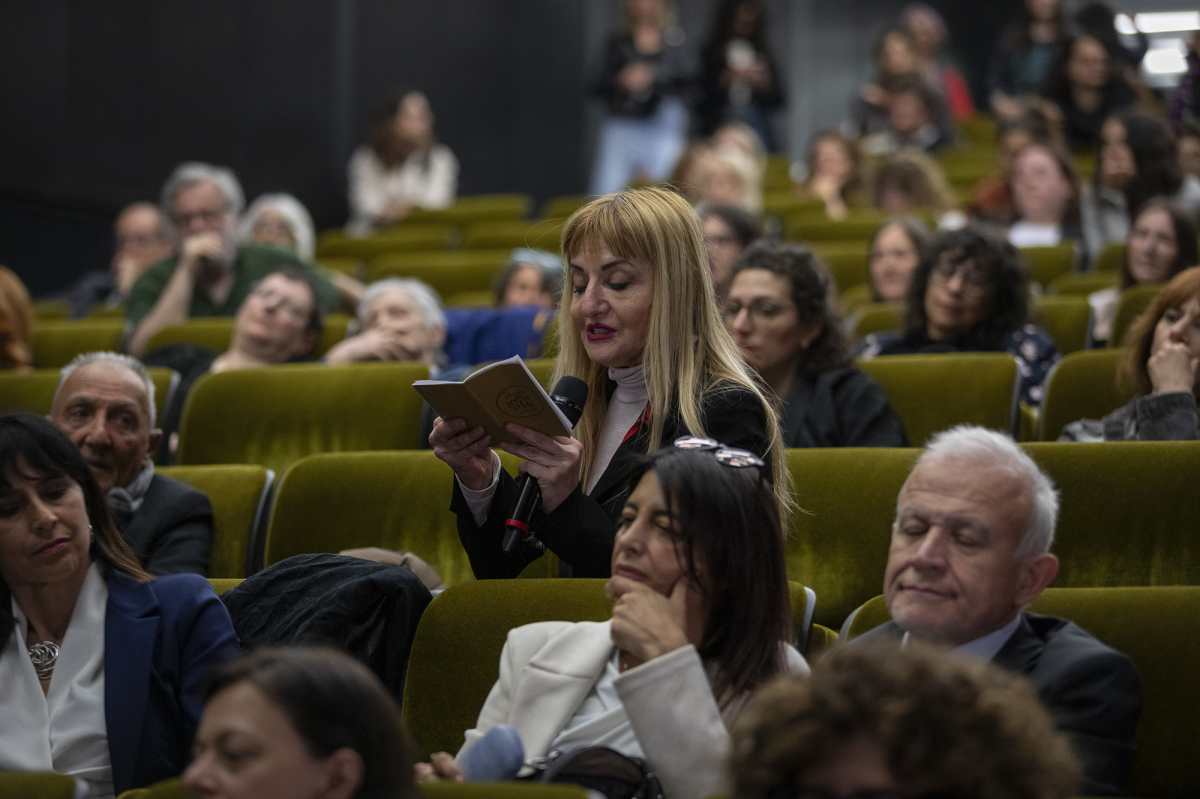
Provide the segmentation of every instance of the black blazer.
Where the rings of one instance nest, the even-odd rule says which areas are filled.
[[[207,495],[179,482],[155,473],[141,505],[135,513],[115,512],[114,516],[126,539],[147,570],[154,575],[186,572],[207,575],[213,538],[213,511]]]
[[[1088,796],[1125,795],[1129,790],[1134,757],[1136,728],[1141,711],[1141,681],[1131,660],[1068,620],[1024,612],[1015,632],[993,659],[994,664],[1029,678],[1060,731],[1068,736],[1083,768],[1084,780],[1079,794]],[[888,622],[856,638],[854,645],[902,638],[903,630],[894,622]]]
[[[645,424],[636,435],[621,444],[591,493],[585,495],[580,485],[551,513],[536,512],[531,521],[531,531],[578,577],[610,577],[615,526],[630,490],[629,480],[638,458],[647,452],[649,429]],[[505,521],[517,500],[516,480],[503,470],[484,525],[478,528],[455,479],[451,509],[457,516],[459,535],[477,579],[515,577],[542,552],[535,544],[518,545],[508,556],[500,549]],[[752,451],[767,458],[769,447],[764,409],[758,397],[740,386],[712,391],[702,398],[701,411],[706,434],[726,445]],[[690,432],[674,415],[664,425],[665,443]]]
[[[828,369],[822,372],[802,371],[796,374],[792,387],[783,402],[780,421],[784,445],[789,448],[832,447],[903,447],[908,445],[903,423],[893,410],[882,387],[865,373],[854,367]]]

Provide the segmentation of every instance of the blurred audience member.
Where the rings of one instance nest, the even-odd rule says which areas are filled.
[[[938,139],[949,141],[953,136],[953,124],[939,85],[930,83],[922,72],[922,66],[913,36],[903,27],[892,27],[885,30],[878,39],[873,52],[875,73],[872,79],[860,88],[851,105],[850,129],[856,136],[863,137],[892,130],[897,120],[893,117],[899,113],[901,128],[909,127],[914,105],[910,97],[897,105],[891,102],[893,93],[900,91],[910,93],[914,84],[922,96],[929,121],[936,127]]]
[[[67,298],[73,318],[82,318],[95,308],[114,309],[124,304],[133,285],[142,274],[155,264],[170,257],[174,253],[176,244],[174,232],[168,219],[160,209],[148,202],[138,202],[127,206],[119,213],[114,226],[115,250],[109,269],[88,272],[68,292]]]
[[[426,95],[418,91],[410,91],[386,103],[372,118],[369,142],[355,149],[348,166],[351,219],[349,228],[352,233],[365,234],[377,227],[393,224],[403,220],[416,208],[445,208],[455,201],[459,168],[458,160],[447,146],[436,141],[434,134],[434,116]]]
[[[869,285],[872,302],[902,303],[907,296],[912,277],[929,247],[930,234],[923,222],[911,217],[903,217],[887,221],[877,229],[871,239],[868,253]]]
[[[1127,351],[1122,368],[1122,378],[1136,389],[1133,400],[1099,420],[1083,419],[1065,426],[1060,440],[1085,441],[1158,440],[1192,440],[1200,438],[1200,419],[1197,414],[1197,401],[1200,397],[1200,268],[1190,268],[1176,275],[1159,293],[1152,304],[1137,320],[1126,338]]]
[[[1200,220],[1200,179],[1182,174],[1173,137],[1167,123],[1140,111],[1111,116],[1105,121],[1101,131],[1101,147],[1094,179],[1083,203],[1085,234],[1089,252],[1095,258],[1108,244],[1123,242],[1128,236],[1132,212],[1154,197],[1171,198],[1194,223]]]
[[[32,368],[32,334],[34,322],[34,309],[28,291],[18,276],[6,267],[0,266],[0,369],[26,370]]]
[[[1136,81],[1140,81],[1139,67],[1148,49],[1149,39],[1140,29],[1127,37],[1118,33],[1116,25],[1116,11],[1111,4],[1104,2],[1087,2],[1077,8],[1072,17],[1073,26],[1079,32],[1092,37],[1103,44],[1112,59],[1114,69],[1124,76],[1131,85]],[[1131,39],[1137,44],[1129,48],[1124,42]]]
[[[1200,31],[1194,31],[1188,43],[1186,61],[1187,69],[1170,98],[1169,111],[1170,120],[1182,134],[1183,126],[1200,123]]]
[[[685,145],[687,126],[687,110],[682,96],[691,72],[683,46],[683,32],[673,22],[668,0],[624,0],[625,22],[622,30],[612,33],[607,42],[602,72],[594,87],[594,93],[605,101],[607,114],[601,125],[589,194],[598,195],[617,191],[636,180],[661,181],[670,174]]]
[[[1027,145],[1037,142],[1058,144],[1057,137],[1052,130],[1048,119],[1040,110],[1029,108],[1019,116],[1000,120],[997,127],[997,173],[984,178],[974,187],[969,208],[970,214],[977,219],[998,224],[1007,224],[1015,216],[1011,191],[1013,164],[1016,154]]]
[[[230,316],[237,312],[256,284],[273,271],[289,264],[309,272],[309,268],[276,249],[249,244],[238,247],[236,235],[237,219],[244,203],[240,185],[231,170],[199,163],[186,163],[175,169],[163,188],[162,206],[180,232],[181,240],[178,256],[154,265],[132,287],[127,304],[127,315],[131,328],[127,349],[136,356],[142,354],[153,335],[165,327],[181,323],[194,316]],[[336,302],[336,290],[322,278],[312,275],[321,306],[332,307]]]
[[[1029,613],[1026,609],[1058,575],[1060,561],[1051,553],[1060,503],[1053,482],[1008,435],[976,426],[958,426],[935,436],[926,446],[899,493],[883,582],[885,600],[891,620],[852,640],[851,647],[902,647],[911,640],[954,648],[955,653],[992,663],[1027,678],[1058,727],[1069,739],[1083,770],[1082,796],[1124,795],[1130,786],[1141,697],[1140,679],[1130,659],[1066,619]]]
[[[763,227],[755,215],[735,206],[702,204],[697,207],[708,252],[715,294],[718,302],[723,302],[728,290],[734,264],[744,249],[761,236]]]
[[[782,401],[780,424],[785,447],[907,446],[903,424],[891,408],[885,393],[869,376],[854,367],[833,303],[833,291],[827,270],[806,247],[762,241],[749,246],[734,266],[733,277],[723,311],[725,320],[746,361]]]
[[[902,332],[868,335],[862,356],[925,353],[1007,351],[1019,362],[1021,400],[1035,406],[1041,401],[1041,385],[1058,356],[1053,342],[1046,332],[1029,322],[1030,301],[1027,274],[1015,247],[973,227],[938,234],[912,278]]]
[[[857,144],[838,131],[826,130],[816,134],[809,144],[805,160],[806,174],[803,182],[797,187],[800,194],[818,198],[824,203],[827,216],[833,220],[842,220],[847,215],[849,206],[861,201],[862,181]]]
[[[374,673],[339,649],[294,647],[260,649],[220,668],[205,688],[205,704],[190,762],[182,781],[190,792],[203,799],[418,799],[412,775],[413,752],[394,701]]]
[[[729,120],[720,124],[708,140],[717,151],[734,151],[746,156],[757,166],[761,176],[766,167],[767,151],[764,141],[758,132],[750,124],[737,120]]]
[[[776,63],[770,54],[767,42],[766,3],[762,0],[722,0],[717,6],[709,36],[702,53],[702,68],[698,88],[697,120],[699,133],[706,136],[712,135],[720,124],[730,121],[739,121],[751,126],[768,150],[775,150],[775,141],[770,123],[770,115],[784,105],[784,94]]]
[[[1182,211],[1163,198],[1149,200],[1139,211],[1126,239],[1124,253],[1118,286],[1094,292],[1089,297],[1093,313],[1093,338],[1100,343],[1109,341],[1120,293],[1134,285],[1159,284],[1166,282],[1183,270],[1200,263],[1197,256],[1196,228]]]
[[[315,239],[314,226],[310,214],[300,201],[290,194],[263,194],[253,202],[242,216],[239,228],[239,241],[243,244],[251,243],[271,246],[290,251],[306,261],[311,261],[314,256]]]
[[[1037,95],[1041,90],[1057,58],[1066,38],[1066,24],[1060,0],[1024,0],[1018,16],[1001,34],[993,50],[989,76],[990,103],[994,113],[1001,119],[1016,118],[1023,113],[1024,107],[1021,101]]]
[[[933,115],[936,96],[922,76],[910,76],[893,82],[888,90],[886,100],[886,122],[881,130],[863,137],[859,145],[865,154],[876,156],[892,153],[907,148],[930,152],[941,150],[952,142],[947,128],[937,125]]]
[[[1177,153],[1180,170],[1185,180],[1189,178],[1200,180],[1200,124],[1189,122],[1181,127],[1177,142]]]
[[[561,296],[563,267],[561,259],[556,254],[543,250],[528,248],[516,248],[512,252],[508,263],[495,285],[495,307],[506,308],[521,306],[536,306],[548,309],[557,308]]]
[[[875,208],[890,216],[900,216],[920,212],[934,212],[938,226],[942,228],[960,227],[966,223],[966,217],[957,207],[957,201],[939,165],[925,154],[914,150],[904,150],[891,155],[872,167],[869,180],[871,198]]]
[[[331,348],[324,357],[325,362],[332,365],[368,361],[413,361],[423,363],[436,370],[442,363],[442,352],[446,337],[446,320],[439,297],[427,284],[413,278],[388,278],[371,284],[367,289],[357,311],[358,332]]]
[[[968,84],[962,72],[945,60],[944,49],[948,34],[944,19],[939,13],[926,3],[910,3],[901,13],[901,24],[912,38],[919,71],[932,86],[939,87],[954,120],[961,121],[973,117],[975,110]]]
[[[152,458],[158,448],[162,431],[157,427],[154,384],[141,363],[129,356],[108,352],[94,352],[78,356],[63,368],[50,410],[50,420],[78,447],[126,540],[147,571],[155,575],[185,572],[207,575],[213,536],[213,512],[209,499],[202,493],[156,472]]]
[[[944,799],[1072,799],[1078,790],[1080,771],[1067,739],[1059,733],[1028,682],[988,664],[953,656],[919,643],[884,653],[856,647],[837,647],[817,661],[810,678],[779,677],[756,694],[734,727],[731,766],[733,794],[740,799],[779,799],[783,797],[937,797]]]
[[[1047,78],[1042,94],[1057,110],[1066,142],[1073,151],[1086,151],[1095,149],[1101,143],[1101,126],[1109,116],[1133,105],[1136,100],[1136,95],[1120,71],[1112,66],[1112,58],[1102,42],[1089,35],[1077,35],[1068,41]]]
[[[762,207],[762,167],[740,150],[713,148],[704,155],[697,166],[698,180],[695,195],[698,202],[735,206],[751,213],[758,213]]]
[[[1082,243],[1082,229],[1080,215],[1080,186],[1069,155],[1048,143],[1033,142],[1022,148],[1017,154],[1013,162],[1011,195],[1013,199],[1014,219],[1008,231],[1008,240],[1017,247],[1052,246],[1067,243]]]

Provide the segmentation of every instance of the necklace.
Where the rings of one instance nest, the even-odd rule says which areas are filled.
[[[34,666],[36,672],[40,680],[45,680],[50,678],[54,670],[61,651],[60,645],[50,640],[35,643],[27,648],[28,654]]]

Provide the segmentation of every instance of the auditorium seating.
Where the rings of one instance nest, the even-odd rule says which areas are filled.
[[[126,322],[119,318],[92,319],[39,322],[34,327],[31,344],[33,363],[36,368],[58,368],[64,366],[77,355],[98,350],[120,351]]]
[[[1065,295],[1040,295],[1034,300],[1033,321],[1049,334],[1060,354],[1066,354],[1086,349],[1090,344],[1092,316],[1090,304],[1085,297]]]
[[[1118,284],[1119,276],[1117,272],[1101,271],[1093,271],[1081,273],[1069,273],[1054,279],[1048,289],[1048,294],[1065,295],[1089,295],[1094,292],[1113,287]]]
[[[573,213],[593,198],[587,195],[562,195],[549,198],[542,207],[541,218],[549,220],[558,220],[565,221]]]
[[[404,719],[422,755],[436,751],[456,752],[463,742],[463,733],[474,725],[487,694],[497,679],[500,655],[509,630],[518,626],[546,620],[603,621],[611,617],[611,603],[604,593],[604,579],[547,580],[486,580],[454,586],[437,596],[423,614],[414,639],[407,672],[402,708]],[[791,586],[794,619],[805,619],[814,599],[811,592],[798,585]]]
[[[853,318],[853,335],[855,339],[860,341],[869,335],[877,333],[900,332],[904,319],[904,307],[898,303],[870,302],[861,305],[855,310]]]
[[[1103,247],[1092,265],[1092,271],[1098,272],[1103,271],[1118,273],[1122,270],[1125,258],[1125,244],[1117,242],[1111,242]]]
[[[1054,279],[1071,272],[1075,265],[1077,257],[1075,246],[1071,243],[1052,246],[1022,247],[1019,251],[1026,265],[1030,281],[1038,286],[1048,287]]]
[[[1131,286],[1120,293],[1113,321],[1112,330],[1110,341],[1113,345],[1120,345],[1125,343],[1125,336],[1132,327],[1137,318],[1153,303],[1162,287],[1154,284]]]
[[[861,210],[855,212],[843,220],[832,222],[826,218],[822,212],[819,216],[807,214],[792,216],[787,220],[785,231],[787,240],[809,243],[824,242],[860,242],[865,253],[866,243],[875,231],[888,217],[878,212]]]
[[[150,353],[163,347],[180,344],[190,344],[220,353],[224,352],[230,347],[235,321],[235,317],[197,317],[180,324],[168,326],[151,336],[146,346],[146,352]],[[346,337],[350,319],[346,314],[329,314],[324,316],[324,329],[314,355],[321,356]]]
[[[401,225],[416,224],[448,224],[463,226],[478,222],[489,221],[520,220],[528,216],[532,202],[528,195],[516,193],[459,196],[452,206],[442,209],[415,208]]]
[[[1194,796],[1200,793],[1200,739],[1195,734],[1195,709],[1200,706],[1200,682],[1195,679],[1196,664],[1200,661],[1200,639],[1195,634],[1196,619],[1200,617],[1200,586],[1179,587],[1091,588],[1048,588],[1032,606],[1032,611],[1068,618],[1131,658],[1142,680],[1143,710],[1138,726],[1132,794],[1136,796]],[[857,610],[847,621],[841,637],[850,639],[888,620],[888,613],[882,597],[876,597]]]
[[[861,248],[825,248],[814,250],[819,258],[828,268],[835,285],[842,296],[845,298],[846,292],[858,286],[867,284],[869,277],[866,246],[864,243]]]
[[[1015,432],[1018,382],[1016,361],[1006,353],[949,353],[932,355],[907,355],[885,356],[859,361],[855,364],[882,385],[888,396],[891,404],[904,423],[909,440],[915,446],[921,446],[934,433],[956,424],[976,424],[1010,433]]]
[[[243,578],[219,578],[209,577],[208,581],[214,592],[220,596],[237,587],[243,582]]]
[[[215,578],[242,578],[255,571],[258,534],[264,520],[275,473],[258,465],[216,465],[211,466],[176,466],[158,468],[158,473],[187,484],[208,496],[213,509],[214,521],[214,538],[208,574]]]
[[[348,257],[366,260],[385,253],[410,251],[437,250],[449,247],[454,242],[455,230],[452,225],[423,225],[407,223],[401,226],[382,229],[366,236],[350,236],[339,230],[324,231],[317,240],[318,259],[323,265],[328,257]]]
[[[366,282],[371,283],[387,277],[407,277],[420,279],[430,285],[442,296],[468,291],[488,291],[502,271],[510,256],[510,249],[494,250],[448,251],[418,251],[386,254],[372,259],[367,263],[364,274]]]
[[[0,411],[25,411],[41,415],[48,415],[60,377],[59,369],[40,369],[27,372],[0,372]],[[148,372],[155,387],[155,413],[161,418],[179,382],[179,375],[171,369],[161,368],[149,368]]]
[[[1117,373],[1119,364],[1126,351],[1122,349],[1102,349],[1072,353],[1064,356],[1051,370],[1044,384],[1044,393],[1039,416],[1037,436],[1038,440],[1056,440],[1067,423],[1083,418],[1100,419],[1132,398],[1134,392],[1118,385]]]
[[[0,772],[0,799],[75,799],[75,781],[71,777],[54,773],[36,772],[28,773]]]
[[[556,221],[541,220],[531,221],[478,222],[464,229],[461,245],[464,249],[479,250],[487,250],[510,249],[518,247],[529,247],[557,252],[559,248],[562,224]]]
[[[427,366],[411,363],[374,363],[340,367],[306,364],[223,372],[202,376],[191,389],[182,414],[178,462],[183,465],[231,463],[253,463],[268,467],[280,475],[290,463],[312,453],[414,448],[420,445],[421,398],[411,387],[412,381],[428,377]]]

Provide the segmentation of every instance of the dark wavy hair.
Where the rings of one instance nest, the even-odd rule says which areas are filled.
[[[76,446],[45,417],[24,413],[0,414],[0,497],[14,492],[18,481],[64,476],[80,486],[92,532],[91,557],[107,569],[116,570],[137,581],[144,582],[151,579],[113,520],[105,495]],[[13,629],[9,586],[0,575],[0,651]]]
[[[832,649],[815,664],[811,677],[781,676],[757,694],[736,721],[732,735],[731,773],[734,784],[731,795],[746,799],[798,796],[808,777],[854,742],[864,738],[877,746],[898,787],[897,795],[965,799],[1070,799],[1078,789],[1082,771],[1066,736],[1058,730],[1029,682],[987,662],[967,659],[921,644],[903,647],[842,646]]]
[[[804,371],[821,372],[849,365],[850,356],[841,320],[835,308],[832,279],[828,269],[810,249],[800,244],[760,240],[750,245],[733,265],[731,280],[740,272],[750,269],[761,269],[786,279],[790,287],[789,295],[802,325],[818,324],[822,330],[803,352],[799,368]]]
[[[413,751],[396,705],[373,672],[340,650],[321,647],[272,648],[268,646],[223,665],[213,675],[206,689],[206,702],[231,687],[245,683],[257,689],[285,715],[313,758],[325,758],[344,747],[360,755],[364,766],[362,783],[354,795],[356,799],[418,799],[412,776]]]
[[[711,452],[681,449],[670,446],[643,457],[630,476],[631,491],[647,472],[653,471],[659,482],[669,515],[678,533],[677,545],[689,575],[698,576],[697,585],[709,611],[698,650],[703,660],[717,667],[713,682],[714,695],[722,706],[780,673],[784,666],[784,645],[793,638],[780,509],[770,482],[769,468],[735,467],[721,464]]]
[[[1200,299],[1200,267],[1193,267],[1181,271],[1160,290],[1151,304],[1134,322],[1127,333],[1124,342],[1127,352],[1118,371],[1118,382],[1123,387],[1133,388],[1139,396],[1149,395],[1154,389],[1148,370],[1148,362],[1153,349],[1153,342],[1157,324],[1168,309],[1179,308],[1193,299]]]
[[[1135,174],[1123,191],[1127,208],[1131,211],[1140,207],[1154,197],[1172,197],[1178,192],[1183,182],[1183,177],[1178,160],[1175,138],[1167,122],[1143,112],[1130,111],[1108,117],[1120,123],[1125,132],[1126,142],[1133,156]],[[1101,176],[1098,167],[1093,175],[1097,182]]]
[[[1176,240],[1177,254],[1168,271],[1167,278],[1171,278],[1185,269],[1200,263],[1200,255],[1198,255],[1196,228],[1185,211],[1164,197],[1156,197],[1149,200],[1139,207],[1130,215],[1130,237],[1138,219],[1146,212],[1157,209],[1165,211],[1171,220],[1173,232]],[[1129,267],[1129,248],[1126,242],[1120,277],[1120,287],[1124,289],[1134,285],[1135,281]]]
[[[944,257],[956,264],[971,261],[988,275],[989,281],[985,312],[981,320],[971,330],[963,331],[950,342],[955,349],[967,351],[997,351],[1005,349],[1009,336],[1028,321],[1030,304],[1028,275],[1017,249],[1009,243],[974,226],[940,233],[934,240],[913,276],[906,305],[905,322],[905,338],[924,338],[927,334],[926,294],[935,265]]]
[[[762,224],[760,218],[755,214],[739,207],[720,204],[701,203],[697,206],[696,211],[702,222],[708,217],[713,216],[721,220],[730,230],[738,242],[739,248],[745,248],[762,235]]]
[[[380,161],[389,169],[403,163],[414,150],[398,140],[393,125],[404,101],[411,95],[419,95],[429,103],[427,95],[417,90],[407,90],[391,96],[372,110],[369,123],[368,145]],[[432,136],[429,145],[423,151],[423,155],[418,163],[422,170],[428,172],[432,165],[431,158],[432,146],[437,140]]]

